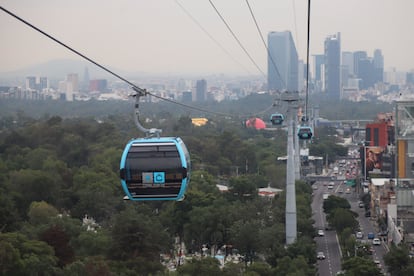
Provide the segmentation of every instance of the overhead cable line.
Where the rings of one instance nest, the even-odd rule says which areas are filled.
[[[242,49],[248,57],[258,70],[265,78],[266,80],[266,75],[260,68],[251,56],[246,49],[242,44],[238,38],[228,24],[215,6],[211,0],[209,0],[210,3],[213,8],[217,14],[226,26],[228,30],[229,30],[233,37],[237,42]]]
[[[220,47],[223,52],[237,64],[242,68],[249,74],[252,75],[252,73],[233,57],[217,40],[200,24],[191,14],[188,10],[184,8],[182,4],[177,0],[175,0],[176,3],[190,18],[209,38],[219,47]]]
[[[277,75],[283,84],[284,87],[286,85],[282,77],[281,76],[279,71],[274,60],[270,51],[265,41],[262,33],[256,19],[251,7],[248,0],[246,0],[246,3],[249,9],[251,15],[258,31],[264,46],[268,54],[272,64],[277,74]]]
[[[299,42],[297,28],[296,10],[295,0],[292,1],[293,8],[294,24],[295,32],[295,36],[296,40],[297,48],[299,48]]]
[[[310,20],[311,4],[311,0],[308,0],[308,11],[307,34],[307,61],[306,80],[306,90],[305,97],[306,95],[305,104],[305,111],[306,119],[308,119],[308,107],[309,81],[309,57],[310,39]]]
[[[50,39],[71,51],[104,70],[109,73],[113,75],[130,85],[135,88],[134,90],[138,92],[142,92],[142,93],[146,90],[141,88],[140,88],[126,79],[117,74],[84,55],[76,50],[65,44],[54,37],[43,31],[32,24],[13,13],[6,9],[1,6],[0,5],[0,9],[22,22],[33,29],[39,32]]]
[[[84,55],[78,51],[64,43],[42,30],[8,10],[0,6],[1,11],[2,10],[16,19],[22,22],[33,29],[39,32],[50,39],[64,47],[74,53],[95,65],[112,75],[123,81],[129,85],[130,85],[132,89],[140,95],[150,95],[156,98],[172,103],[191,109],[215,115],[229,117],[234,117],[234,114],[229,114],[217,112],[210,111],[206,109],[201,108],[188,105],[165,98],[149,92],[145,89],[139,87],[135,84],[131,82],[102,65],[88,57]]]

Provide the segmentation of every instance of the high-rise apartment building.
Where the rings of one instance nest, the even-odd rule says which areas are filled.
[[[285,31],[283,32],[270,32],[268,35],[268,89],[273,91],[279,90],[298,91],[298,56],[294,42],[290,31]]]
[[[340,84],[341,68],[340,62],[341,56],[341,46],[340,33],[335,34],[337,35],[332,35],[327,37],[324,44],[325,68],[325,91],[328,97],[339,100],[341,95],[341,88]]]

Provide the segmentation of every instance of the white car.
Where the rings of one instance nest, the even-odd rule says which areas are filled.
[[[381,242],[379,238],[374,238],[372,242],[373,245],[381,245]]]
[[[322,260],[325,259],[325,256],[323,252],[318,252],[317,254],[317,258],[318,260]]]
[[[318,229],[318,236],[324,236],[324,232],[321,228],[319,231]]]
[[[356,233],[356,238],[358,239],[362,239],[363,237],[363,233],[359,231],[359,232]]]

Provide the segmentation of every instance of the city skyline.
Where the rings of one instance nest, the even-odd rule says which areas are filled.
[[[100,0],[60,2],[47,0],[36,2],[26,0],[18,1],[0,0],[0,5],[94,60],[103,65],[133,72],[164,73],[224,73],[248,75],[262,75],[246,55],[208,2],[188,1],[106,1],[104,5]],[[311,25],[310,56],[324,53],[324,41],[328,35],[341,32],[341,51],[366,51],[371,57],[376,49],[380,49],[384,57],[384,69],[394,67],[399,71],[408,71],[414,68],[414,37],[410,36],[410,27],[414,21],[408,14],[414,9],[414,2],[409,0],[389,1],[384,0],[346,1],[312,0],[311,5]],[[246,3],[249,3],[264,37],[271,31],[291,31],[294,42],[297,48],[299,59],[306,60],[307,1],[289,1],[218,1],[212,2],[261,70],[267,72],[267,54]],[[83,59],[2,11],[0,17],[2,43],[0,47],[0,73],[14,71],[33,65],[57,59]]]

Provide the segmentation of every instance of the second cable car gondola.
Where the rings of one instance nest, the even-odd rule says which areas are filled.
[[[121,183],[127,197],[127,199],[138,201],[155,200],[182,200],[189,183],[191,167],[189,153],[183,141],[178,137],[154,137],[152,138],[143,138],[131,140],[126,146],[121,159],[120,170]]]
[[[275,113],[270,116],[270,120],[272,123],[272,125],[281,125],[283,123],[284,119],[284,118],[283,114]]]
[[[309,126],[299,126],[297,132],[297,136],[302,140],[307,140],[311,139],[313,135],[313,131],[311,127]]]

